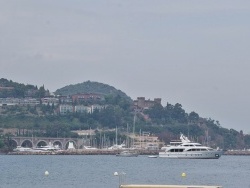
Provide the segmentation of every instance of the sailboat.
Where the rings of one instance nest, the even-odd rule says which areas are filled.
[[[126,149],[126,146],[124,142],[122,144],[118,145],[117,142],[117,126],[116,129],[116,138],[115,145],[112,146],[107,149],[113,150],[122,149]]]

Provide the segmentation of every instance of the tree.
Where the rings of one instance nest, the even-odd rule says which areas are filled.
[[[186,114],[184,109],[182,109],[182,105],[178,103],[177,102],[174,106],[172,116],[172,118],[178,122],[182,123],[186,123],[187,121],[187,114]]]
[[[150,118],[156,120],[158,119],[161,120],[163,116],[164,112],[164,108],[159,104],[155,104],[153,107],[148,110],[148,112],[147,112]]]
[[[198,121],[199,119],[199,115],[193,111],[194,112],[192,112],[188,115],[188,119],[190,123],[194,123]]]

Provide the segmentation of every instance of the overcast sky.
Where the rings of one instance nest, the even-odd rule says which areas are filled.
[[[26,84],[33,84],[39,87],[44,84],[45,88],[53,91],[67,85],[81,83],[88,80],[108,84],[124,92],[133,99],[143,95],[146,99],[162,98],[162,103],[165,107],[167,102],[173,104],[180,103],[187,112],[195,111],[202,117],[218,120],[222,127],[234,129],[238,131],[242,130],[246,133],[250,133],[250,73],[250,0],[209,0],[205,1],[197,0],[98,0],[44,0],[40,1],[28,0],[0,0],[0,77]]]

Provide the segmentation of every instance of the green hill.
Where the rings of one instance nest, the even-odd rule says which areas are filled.
[[[44,89],[44,86],[43,86],[38,89],[37,86],[32,85],[28,84],[26,85],[21,83],[13,82],[12,80],[8,80],[4,78],[1,78],[0,81],[0,98],[4,98],[11,97],[20,98],[29,97],[40,98],[45,96],[49,94],[49,91]]]
[[[146,110],[135,113],[133,105],[132,99],[123,92],[113,87],[106,84],[89,81],[77,84],[66,86],[60,89],[56,90],[55,94],[64,96],[82,93],[96,93],[104,95],[105,99],[101,103],[105,108],[94,110],[93,113],[68,113],[63,115],[59,113],[59,105],[47,105],[39,104],[35,106],[25,105],[5,106],[0,108],[0,132],[5,133],[2,135],[7,137],[4,129],[16,129],[16,135],[21,136],[28,136],[32,135],[44,137],[78,137],[70,131],[77,130],[97,129],[104,131],[110,129],[118,128],[120,133],[131,132],[134,128],[135,133],[148,132],[153,135],[156,135],[161,140],[167,143],[172,139],[176,139],[180,132],[189,136],[194,140],[198,140],[208,143],[215,148],[218,147],[225,149],[230,149],[234,148],[239,149],[250,147],[250,135],[244,135],[242,130],[239,132],[233,129],[227,129],[220,126],[219,121],[200,117],[196,112],[187,113],[179,103],[173,105],[169,103],[165,106],[160,105],[156,105]],[[43,86],[38,89],[37,86],[27,85],[18,83],[1,78],[0,81],[0,98],[11,97],[31,97],[40,98],[46,96],[47,91]],[[96,141],[100,138],[101,133],[96,135]],[[109,140],[111,143],[114,137],[110,137]],[[1,147],[1,136],[0,138],[0,149]]]
[[[86,82],[66,86],[60,89],[57,89],[55,92],[56,95],[64,95],[64,96],[76,94],[81,93],[96,93],[104,95],[110,95],[115,96],[119,95],[123,98],[125,98],[131,101],[132,99],[123,92],[121,90],[117,90],[117,89],[109,85],[97,82],[90,81],[86,81]]]

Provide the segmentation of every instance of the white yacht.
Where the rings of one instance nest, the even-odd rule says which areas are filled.
[[[159,152],[159,157],[166,158],[181,158],[200,159],[217,159],[221,157],[222,153],[222,151],[220,150],[216,150],[212,148],[206,146],[202,146],[202,145],[198,143],[192,142],[186,137],[182,134],[181,133],[180,140],[181,141],[176,141],[169,143],[171,144],[163,148],[165,151],[161,152]]]

